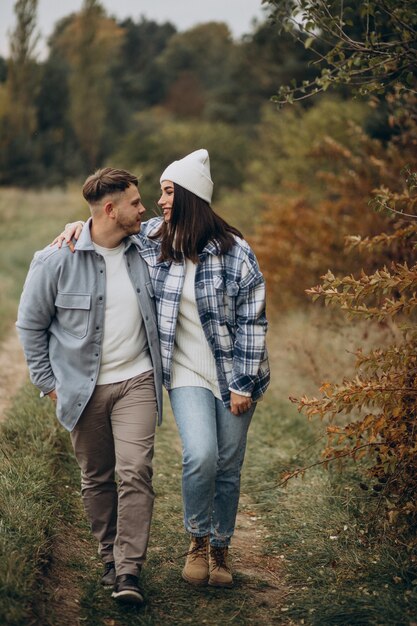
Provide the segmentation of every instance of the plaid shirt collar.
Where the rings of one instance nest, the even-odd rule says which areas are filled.
[[[150,239],[148,235],[157,230],[153,229],[145,235],[144,233],[140,232],[137,236],[137,240],[141,253],[142,258],[148,260],[156,265],[170,265],[173,261],[156,261],[160,253],[160,243],[158,239]],[[200,261],[203,261],[208,255],[215,256],[219,256],[219,244],[215,241],[209,241],[199,255]],[[176,262],[182,264],[183,261]]]

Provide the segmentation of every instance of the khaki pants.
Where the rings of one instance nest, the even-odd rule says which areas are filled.
[[[116,574],[138,574],[138,568],[145,560],[150,528],[154,496],[152,485],[152,462],[157,410],[153,372],[150,371],[123,382],[97,386],[71,435],[75,455],[81,470],[81,491],[84,505],[94,536],[99,540],[99,552],[105,562],[116,561]],[[115,470],[119,479],[117,487],[115,479]]]

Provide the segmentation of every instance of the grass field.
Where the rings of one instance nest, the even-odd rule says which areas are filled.
[[[73,219],[78,219],[79,214],[86,216],[85,203],[78,188],[72,187],[65,189],[56,189],[45,191],[27,191],[16,189],[2,189],[0,196],[1,225],[0,230],[0,341],[15,320],[16,314],[16,306],[31,259],[35,250],[40,249],[47,245],[56,234],[61,231],[65,223]]]
[[[393,536],[378,536],[370,523],[376,506],[357,486],[357,478],[351,473],[343,477],[317,470],[309,473],[303,481],[295,481],[284,490],[276,487],[280,471],[289,465],[315,457],[314,445],[307,455],[305,449],[318,434],[285,402],[273,399],[260,406],[251,428],[242,486],[242,511],[256,520],[262,560],[275,573],[283,593],[275,604],[268,601],[269,584],[258,569],[254,575],[237,574],[234,590],[193,589],[181,580],[180,574],[188,541],[182,529],[180,487],[180,459],[178,437],[172,417],[166,410],[165,423],[158,433],[155,464],[156,505],[148,559],[143,579],[148,604],[142,609],[119,608],[99,584],[101,565],[81,508],[79,493],[79,473],[73,460],[68,437],[56,424],[51,408],[38,398],[28,386],[19,396],[2,430],[0,474],[1,529],[0,554],[0,623],[5,626],[26,626],[30,624],[61,626],[86,623],[90,626],[168,625],[187,624],[340,624],[411,625],[417,609],[416,576],[412,561],[400,542],[393,543]],[[239,553],[240,560],[251,559],[251,554]]]
[[[343,474],[316,468],[284,488],[279,486],[279,474],[286,469],[318,460],[323,425],[308,422],[288,400],[288,396],[314,392],[322,378],[339,378],[350,371],[354,343],[382,341],[387,329],[333,325],[328,313],[313,309],[274,317],[270,329],[270,346],[273,380],[270,391],[258,408],[251,427],[242,481],[242,514],[253,523],[253,545],[232,549],[237,572],[234,590],[192,589],[179,578],[188,542],[181,525],[180,458],[178,435],[167,404],[164,424],[158,432],[155,459],[155,489],[157,494],[151,541],[143,580],[148,601],[141,610],[118,607],[99,585],[101,566],[79,501],[79,470],[74,462],[67,434],[58,426],[50,404],[39,399],[33,387],[26,385],[17,397],[0,432],[0,625],[5,626],[75,626],[114,626],[202,624],[277,624],[414,626],[417,613],[417,563],[393,529],[380,530],[377,501],[359,488],[359,477],[353,467]],[[0,279],[7,288],[7,307],[1,302],[4,332],[13,321],[18,295],[34,248],[42,247],[68,219],[86,213],[75,191],[38,194],[9,191],[7,229],[1,231]],[[253,559],[253,551],[259,553],[258,567],[248,574],[240,565]],[[275,578],[278,589],[275,594],[271,581]]]

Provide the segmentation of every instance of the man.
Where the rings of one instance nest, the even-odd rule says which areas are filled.
[[[161,365],[153,293],[147,269],[136,248],[134,235],[139,232],[144,208],[141,202],[137,177],[123,170],[105,168],[88,177],[82,189],[91,213],[75,246],[76,254],[72,254],[69,247],[48,247],[35,254],[24,287],[19,307],[17,325],[33,383],[56,403],[57,418],[69,430],[76,458],[81,470],[82,498],[94,535],[99,540],[99,550],[105,565],[102,584],[114,588],[113,596],[122,601],[141,604],[143,600],[138,579],[146,554],[154,496],[152,485],[152,463],[156,415],[161,422],[162,396]],[[119,479],[118,489],[115,480],[115,470]]]

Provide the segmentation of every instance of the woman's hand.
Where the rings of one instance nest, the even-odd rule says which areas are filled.
[[[61,234],[56,237],[50,245],[57,244],[58,248],[61,248],[64,241],[67,243],[71,251],[74,252],[75,247],[72,239],[78,240],[78,239],[83,227],[84,223],[85,222],[79,221],[71,223],[66,224],[65,229]]]
[[[231,390],[230,397],[230,409],[232,413],[237,416],[244,413],[249,410],[252,404],[251,397],[243,396],[232,391]]]

